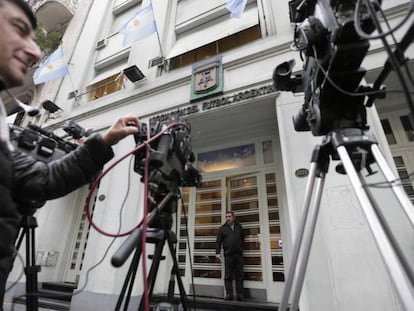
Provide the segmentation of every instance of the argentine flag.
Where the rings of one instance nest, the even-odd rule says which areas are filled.
[[[228,0],[226,4],[226,8],[230,11],[231,15],[230,13],[231,18],[240,18],[245,8],[247,1],[248,0]]]
[[[145,7],[138,10],[122,27],[119,32],[124,35],[123,42],[123,47],[131,43],[142,39],[156,32],[156,25],[153,13],[152,5],[151,3]]]
[[[68,74],[69,70],[64,58],[63,50],[60,45],[51,55],[49,55],[45,62],[43,62],[35,72],[33,76],[33,80],[35,85],[60,78]]]

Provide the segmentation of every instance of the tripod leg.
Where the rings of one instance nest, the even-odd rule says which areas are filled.
[[[26,230],[26,262],[27,266],[25,267],[26,281],[26,306],[28,311],[38,311],[38,283],[37,274],[40,270],[40,266],[36,266],[35,247],[35,236],[34,227]]]
[[[286,311],[291,290],[296,273],[297,262],[301,248],[303,238],[311,201],[314,185],[318,171],[318,166],[317,159],[313,158],[310,168],[310,175],[309,175],[306,187],[304,200],[304,204],[302,212],[303,214],[301,220],[297,229],[297,233],[294,241],[293,248],[289,265],[289,269],[287,278],[286,278],[284,290],[280,304],[278,310],[282,311]]]
[[[369,197],[361,181],[360,174],[358,175],[351,159],[345,147],[340,145],[337,149],[338,154],[349,177],[352,185],[371,230],[378,248],[384,261],[391,280],[402,305],[402,309],[407,310],[414,310],[414,285],[409,278],[410,272],[406,270],[392,241],[387,235],[383,225],[380,221],[372,202],[372,198]]]
[[[147,278],[149,287],[148,289],[148,293],[149,301],[151,300],[152,294],[154,287],[156,279],[156,277],[159,267],[162,254],[162,251],[165,243],[165,239],[164,239],[157,241],[154,251],[153,259],[152,262],[150,270]],[[145,306],[144,300],[145,301],[144,296],[142,296],[142,297],[139,308],[140,311],[144,310]]]
[[[141,247],[140,243],[137,247],[132,260],[125,280],[120,294],[115,308],[115,311],[119,311],[121,307],[121,306],[125,296],[125,300],[124,305],[124,310],[127,310],[131,293],[136,275],[139,262],[141,255]],[[125,294],[128,287],[128,292],[126,297]]]
[[[309,257],[314,234],[321,201],[325,178],[325,173],[321,173],[321,177],[317,180],[315,201],[313,203],[308,213],[309,219],[306,225],[303,240],[303,245],[298,262],[298,269],[296,278],[296,282],[294,288],[292,292],[292,302],[290,310],[298,310],[298,305],[301,292],[304,280],[305,272]]]
[[[176,274],[175,275],[177,279],[178,286],[180,293],[180,295],[183,311],[191,310],[189,308],[189,304],[183,283],[181,277],[179,273],[179,269],[178,262],[176,256],[176,250],[174,246],[174,244],[171,238],[170,233],[168,233],[168,244],[171,256],[173,260],[173,263],[172,274]],[[170,292],[171,290],[173,294],[173,288],[169,290],[169,295],[171,294]]]
[[[22,242],[25,235],[26,233],[27,235],[27,230],[23,228],[20,228],[20,229],[17,240],[16,245],[16,250],[19,250]]]
[[[395,195],[400,203],[410,222],[413,227],[414,225],[414,210],[412,202],[409,199],[400,182],[396,183],[397,178],[394,173],[389,166],[386,160],[376,144],[371,145],[371,150],[376,160],[379,167],[390,184]]]

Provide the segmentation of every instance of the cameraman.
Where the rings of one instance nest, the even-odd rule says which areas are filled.
[[[63,158],[48,164],[38,161],[14,149],[10,142],[8,126],[5,119],[6,115],[5,108],[0,98],[0,247],[0,310],[2,310],[6,281],[12,266],[15,249],[14,244],[18,233],[21,216],[17,209],[17,199],[27,201],[43,201],[63,196],[81,186],[91,182],[93,178],[114,155],[111,146],[128,135],[134,134],[139,131],[139,120],[133,116],[126,116],[118,119],[107,132],[102,135],[97,134],[91,137],[83,144]],[[0,0],[0,91],[23,84],[25,74],[30,66],[41,58],[41,52],[34,40],[34,31],[36,27],[36,20],[30,8],[24,0]]]

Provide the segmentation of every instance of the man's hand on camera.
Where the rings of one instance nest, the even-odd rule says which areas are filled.
[[[102,136],[102,138],[107,145],[113,145],[117,143],[122,139],[129,135],[135,134],[139,132],[139,122],[138,118],[132,115],[129,115],[118,118],[116,121]]]
[[[221,261],[221,254],[216,254],[216,258],[220,263]]]

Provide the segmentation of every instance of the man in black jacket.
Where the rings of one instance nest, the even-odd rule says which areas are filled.
[[[216,257],[220,262],[222,258],[220,252],[223,246],[225,261],[225,275],[224,277],[226,293],[225,300],[233,300],[233,285],[232,287],[233,274],[235,274],[236,286],[236,291],[238,300],[243,300],[243,247],[244,235],[242,226],[237,222],[235,222],[235,217],[233,211],[228,211],[226,214],[226,221],[219,229],[216,241]]]
[[[0,245],[0,310],[2,310],[6,281],[12,266],[15,249],[14,245],[19,228],[21,216],[17,208],[19,200],[32,201],[43,201],[60,197],[91,181],[103,167],[114,155],[111,147],[126,136],[137,133],[139,129],[139,120],[133,116],[127,116],[120,118],[103,135],[97,134],[91,137],[75,150],[64,157],[46,164],[16,150],[10,142],[8,126],[5,117],[5,108],[0,98]],[[29,67],[41,58],[41,52],[34,40],[34,31],[36,27],[36,20],[30,8],[24,0],[0,0],[0,91],[16,86],[22,85]]]

